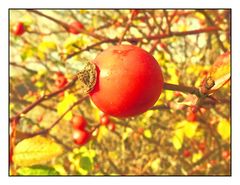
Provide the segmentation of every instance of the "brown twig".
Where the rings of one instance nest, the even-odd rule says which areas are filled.
[[[171,34],[165,34],[167,33],[154,35],[151,36],[151,35],[144,37],[126,38],[124,39],[123,37],[122,41],[127,41],[131,43],[140,42],[145,39],[150,40],[156,40],[168,38],[174,36],[182,36],[198,34],[203,33],[210,32],[214,32],[220,30],[218,27],[213,27],[211,26],[206,28],[194,30],[182,32],[171,32]],[[105,39],[97,43],[91,45],[79,51],[73,53],[67,56],[66,59],[69,59],[74,56],[83,52],[94,48],[95,47],[105,43],[114,43],[112,44],[119,42],[119,38],[116,38],[112,39]]]
[[[68,24],[64,22],[54,18],[43,13],[37,10],[33,10],[29,9],[30,10],[26,10],[28,11],[36,14],[46,18],[60,25],[67,31],[69,30],[69,26]],[[86,34],[100,40],[105,39],[106,39],[106,38],[102,36],[88,31],[84,29],[76,28],[74,29],[76,29],[82,33]]]
[[[14,120],[18,120],[22,117],[21,116],[27,113],[35,107],[44,101],[48,100],[49,99],[66,90],[72,87],[75,83],[77,79],[77,77],[75,76],[72,81],[67,84],[67,85],[60,89],[49,94],[45,95],[44,95],[40,98],[28,106],[22,111],[18,113],[18,114],[11,118],[10,117],[10,122],[12,122]]]
[[[215,24],[213,20],[212,19],[205,10],[199,10],[200,13],[204,15],[208,22],[210,26],[215,26]],[[218,32],[215,32],[216,37],[219,45],[224,52],[228,51],[227,50],[220,39],[220,36]]]
[[[191,87],[180,85],[171,84],[167,83],[164,83],[164,90],[168,90],[179,91],[188,93],[193,94],[194,94],[199,97],[201,96],[201,94],[199,90],[195,87]]]

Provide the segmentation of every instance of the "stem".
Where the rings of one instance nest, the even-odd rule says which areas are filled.
[[[194,94],[199,97],[201,96],[201,94],[199,90],[195,87],[191,87],[180,85],[171,84],[167,83],[164,83],[164,90],[168,90],[179,91],[188,93],[193,94]]]
[[[44,95],[40,98],[28,106],[22,111],[20,112],[15,116],[11,118],[10,119],[11,123],[14,120],[19,120],[21,116],[27,113],[42,102],[51,98],[54,96],[55,96],[60,93],[68,89],[74,85],[77,79],[76,75],[71,82],[70,82],[64,87],[47,95]]]

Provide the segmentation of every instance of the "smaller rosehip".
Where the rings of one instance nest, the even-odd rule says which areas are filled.
[[[40,114],[37,118],[37,121],[40,122],[42,121],[44,116],[43,115],[42,113],[41,116]]]
[[[144,128],[140,127],[137,129],[137,131],[139,134],[143,134],[144,132]]]
[[[109,116],[105,115],[103,115],[100,119],[100,124],[102,125],[106,125],[104,126],[108,125],[110,121]]]
[[[205,143],[204,142],[200,142],[202,143],[199,143],[198,148],[201,152],[204,152],[206,147]]]
[[[68,81],[64,75],[64,74],[60,72],[56,72],[55,77],[55,83],[56,87],[61,88],[65,86],[68,82]]]
[[[139,10],[133,9],[132,11],[131,9],[131,14],[132,18],[137,16],[139,14]]]
[[[89,141],[90,137],[90,135],[88,131],[84,130],[74,130],[73,133],[73,137],[75,144],[79,145],[83,145],[87,143]]]
[[[187,120],[190,122],[195,122],[197,120],[197,116],[196,113],[195,113],[191,111],[187,114]]]
[[[17,36],[19,36],[23,35],[25,31],[25,27],[23,23],[21,22],[19,22],[16,26],[14,30],[13,29],[13,34]]]
[[[175,97],[177,97],[181,96],[181,93],[179,91],[175,91],[174,94]]]
[[[227,150],[226,150],[222,152],[222,157],[226,160],[228,160],[230,157],[230,152]]]
[[[183,152],[183,156],[186,157],[186,158],[191,156],[191,152],[187,149],[186,148]]]
[[[115,126],[116,128],[115,123],[111,122],[110,122],[107,126],[110,131],[115,131]]]
[[[72,125],[74,129],[76,129],[81,130],[85,128],[87,124],[87,122],[84,117],[80,115],[75,115],[77,116],[73,116],[73,118],[71,120]]]
[[[198,109],[198,107],[194,105],[195,106],[191,106],[191,110],[193,113],[197,113]]]
[[[84,30],[84,26],[81,22],[77,21],[75,21],[71,23],[68,28],[68,32],[75,34],[79,34],[80,33],[83,28]]]

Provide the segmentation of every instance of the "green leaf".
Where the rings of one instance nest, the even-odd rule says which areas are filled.
[[[61,146],[50,139],[39,135],[34,137],[22,140],[16,146],[14,150],[13,160],[16,165],[21,166],[30,166],[45,163],[62,154],[63,150]]]
[[[59,174],[54,168],[46,166],[36,165],[37,166],[26,167],[22,167],[17,170],[17,174],[20,175],[37,175],[35,176],[44,175],[59,175]]]
[[[89,157],[81,157],[80,160],[80,167],[85,170],[88,171],[90,171],[92,168],[92,163]]]

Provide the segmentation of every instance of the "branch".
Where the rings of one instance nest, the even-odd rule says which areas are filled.
[[[47,95],[44,95],[40,98],[28,106],[22,111],[16,115],[14,117],[10,118],[10,122],[12,122],[14,120],[18,120],[22,117],[21,116],[27,113],[35,107],[44,101],[48,100],[49,99],[66,90],[72,87],[75,83],[77,79],[77,76],[75,76],[72,81],[67,84],[67,85],[62,88]]]
[[[60,116],[50,127],[40,131],[34,133],[28,134],[28,137],[32,137],[37,135],[41,135],[49,133],[50,130],[54,127],[62,120],[64,116],[76,106],[86,99],[88,96],[85,96],[83,97],[74,103]]]
[[[209,16],[205,10],[199,10],[200,13],[204,15],[208,22],[211,26],[215,26],[215,24],[211,17]],[[228,51],[224,46],[221,40],[220,41],[220,36],[218,32],[215,33],[215,34],[219,45],[224,52]]]
[[[195,87],[191,87],[180,85],[171,84],[167,83],[164,83],[164,90],[168,90],[179,91],[188,93],[193,94],[194,94],[199,97],[201,96],[201,94],[199,90]]]
[[[25,70],[30,73],[36,74],[37,72],[22,65],[18,64],[15,62],[10,62],[10,65],[21,68]]]
[[[46,18],[60,25],[68,32],[69,28],[69,25],[68,24],[64,22],[54,18],[43,13],[37,10],[29,10],[31,9],[27,10],[28,11],[36,14]],[[93,33],[90,32],[84,29],[76,28],[74,29],[76,29],[82,33],[86,34],[100,40],[105,39],[106,39],[106,38],[100,35]]]
[[[209,32],[215,32],[221,29],[217,28],[219,27],[215,27],[211,26],[206,28],[194,30],[182,32],[173,32],[165,34],[159,34],[151,36],[142,37],[128,38],[122,39],[122,41],[127,41],[131,43],[140,42],[145,39],[150,40],[156,40],[168,38],[174,36],[184,36],[197,34]],[[79,51],[73,53],[67,56],[66,59],[69,59],[74,56],[83,52],[94,48],[95,47],[105,43],[114,43],[112,44],[118,43],[120,39],[119,38],[115,38],[113,39],[105,39],[97,43],[91,45]]]

